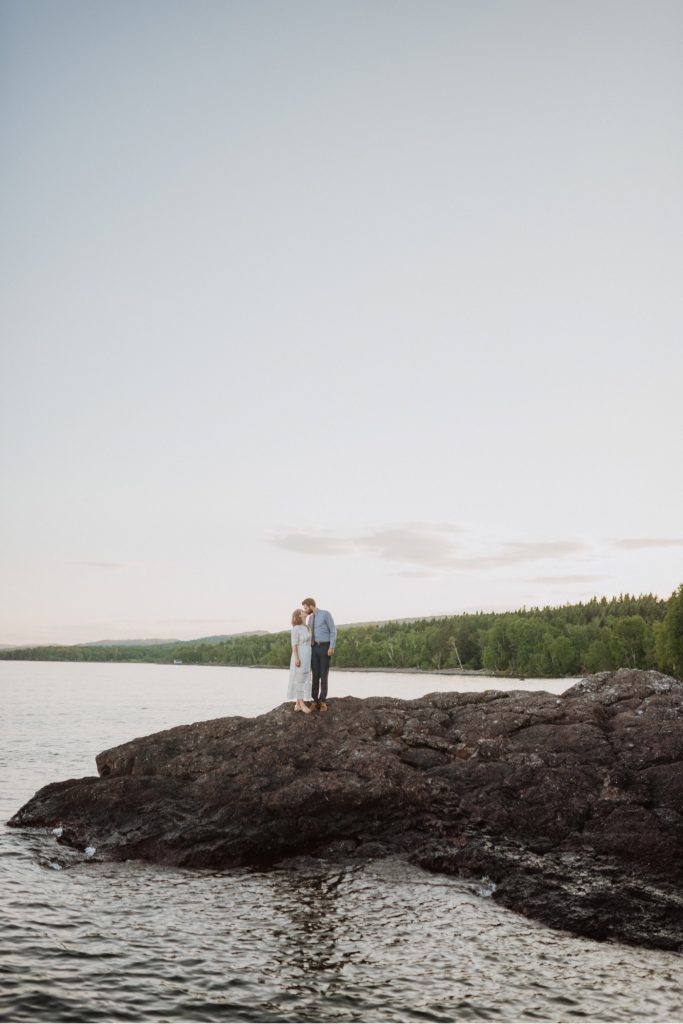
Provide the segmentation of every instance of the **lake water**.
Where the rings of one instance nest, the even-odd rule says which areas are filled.
[[[486,897],[486,880],[464,881],[429,874],[393,859],[344,870],[314,861],[306,871],[197,873],[133,863],[111,864],[87,860],[58,846],[49,831],[20,831],[0,829],[0,1020],[13,1021],[669,1021],[683,1022],[683,956],[592,941],[549,930],[501,908]],[[60,779],[96,774],[94,756],[109,746],[171,726],[230,714],[257,715],[282,702],[286,687],[285,671],[181,666],[0,662],[0,820],[4,822],[41,786]],[[437,690],[543,689],[560,694],[572,680],[505,682],[477,677],[333,672],[330,695],[387,695],[408,698]]]

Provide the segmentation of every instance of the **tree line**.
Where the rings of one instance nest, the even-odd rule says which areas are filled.
[[[651,595],[595,598],[587,602],[557,607],[532,608],[506,613],[479,612],[433,618],[344,627],[339,630],[334,664],[339,668],[414,669],[428,671],[463,669],[520,677],[552,677],[577,675],[622,667],[653,668],[683,676],[683,583],[668,600]],[[46,646],[0,651],[0,659],[172,663],[212,665],[288,667],[290,657],[290,631],[277,633],[242,635],[217,642],[181,642],[144,646]]]

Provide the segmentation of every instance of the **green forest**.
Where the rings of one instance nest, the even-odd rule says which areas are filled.
[[[443,617],[340,627],[335,656],[335,667],[364,669],[471,670],[514,677],[561,677],[624,667],[653,668],[683,676],[683,583],[668,600],[651,595],[593,599],[585,603],[522,610],[508,613],[472,613]],[[291,655],[289,630],[278,633],[252,634],[221,640],[188,641],[145,646],[44,646],[0,651],[0,659],[172,663],[236,666],[260,666],[287,667]]]

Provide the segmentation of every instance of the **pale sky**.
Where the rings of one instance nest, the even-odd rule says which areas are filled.
[[[683,5],[677,0],[5,0],[0,8],[0,160],[2,320],[0,643],[74,642],[135,637],[185,638],[254,629],[285,629],[298,601],[310,594],[341,623],[570,602],[619,592],[670,594],[683,579],[681,268],[683,251]]]

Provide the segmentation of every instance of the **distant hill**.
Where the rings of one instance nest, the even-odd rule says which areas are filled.
[[[103,640],[73,645],[71,646],[90,647],[99,647],[103,646],[112,647],[119,647],[123,646],[132,647],[161,646],[169,645],[174,646],[182,641],[175,639],[122,639],[118,640],[108,639]]]
[[[51,646],[88,648],[109,647],[111,648],[134,647],[144,648],[149,647],[176,647],[182,645],[209,644],[217,644],[237,638],[270,635],[268,630],[253,630],[239,633],[211,636],[188,640],[183,640],[164,638],[108,639],[77,644],[66,645],[42,644],[0,644],[0,651],[23,650],[28,650],[40,647]]]
[[[185,641],[180,641],[180,643],[196,644],[198,643],[215,644],[240,637],[260,636],[269,635],[269,631],[265,630],[255,630],[238,633],[225,635],[217,635],[199,638],[195,640]]]
[[[117,648],[173,647],[202,644],[213,645],[237,639],[272,635],[272,631],[260,629],[228,634],[206,636],[188,640],[167,638],[107,639],[74,644],[0,644],[0,651],[28,650],[40,647],[67,647],[90,648],[104,647]],[[371,627],[379,627],[394,623],[408,624],[443,617],[441,616],[415,616],[403,618],[343,623],[338,624],[340,629]],[[279,632],[288,632],[286,629]]]
[[[413,616],[409,617],[380,620],[372,620],[342,623],[337,624],[339,629],[352,628],[358,628],[374,626],[380,627],[395,623],[415,623],[425,621],[432,621],[443,618],[448,618],[449,614],[445,613],[441,615]]]
[[[91,647],[125,647],[176,646],[184,644],[215,644],[240,637],[267,635],[269,631],[261,630],[254,630],[234,634],[216,635],[188,640],[170,639],[130,639],[114,640],[108,639],[72,646]]]

